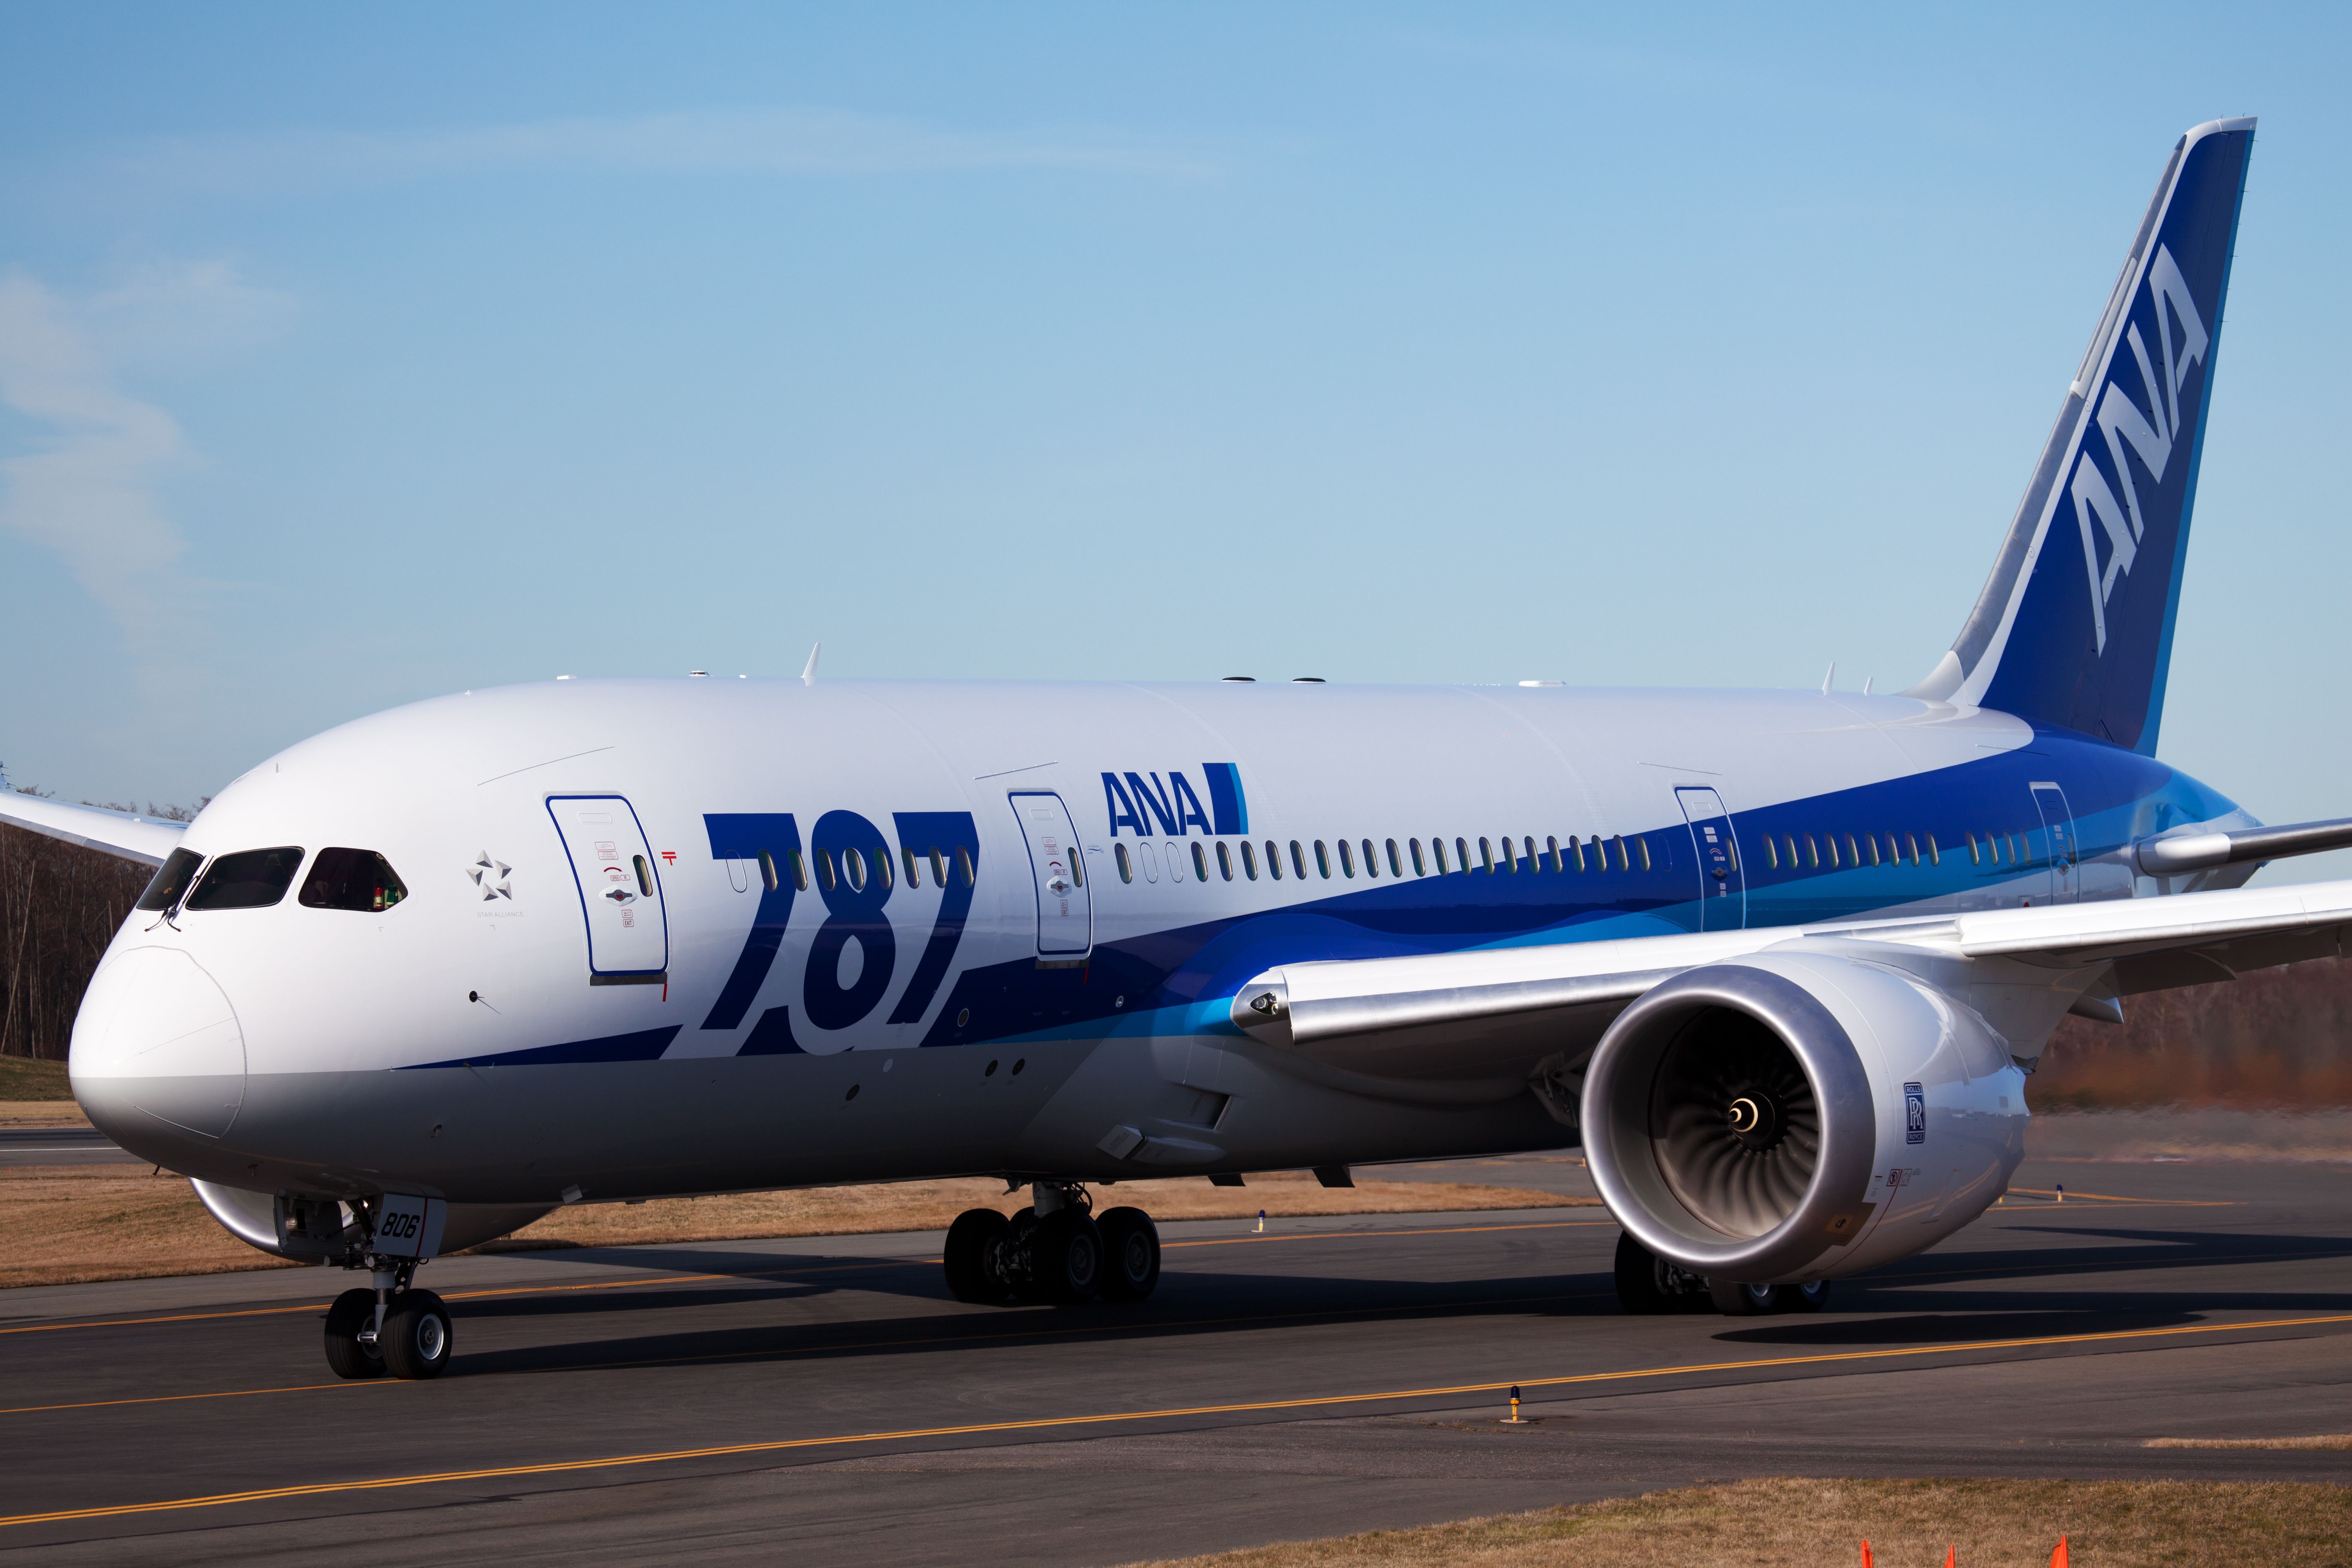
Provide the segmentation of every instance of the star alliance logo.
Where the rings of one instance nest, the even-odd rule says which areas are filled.
[[[485,849],[476,863],[467,868],[467,874],[480,889],[483,901],[489,901],[503,898],[511,900],[510,865],[493,858]]]

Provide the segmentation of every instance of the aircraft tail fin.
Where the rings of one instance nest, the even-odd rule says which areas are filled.
[[[1981,595],[1951,650],[1909,695],[2009,711],[2032,721],[2065,727],[2151,755],[2156,748],[2221,317],[2255,121],[2217,120],[2188,131],[2174,149]]]

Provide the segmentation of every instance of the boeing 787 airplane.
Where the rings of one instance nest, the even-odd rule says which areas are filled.
[[[1232,679],[1187,685],[793,680],[573,679],[465,692],[352,721],[259,763],[184,826],[5,794],[0,819],[159,867],[91,981],[70,1046],[74,1094],[123,1148],[187,1176],[218,1221],[261,1250],[362,1273],[326,1318],[327,1359],[342,1377],[437,1375],[454,1343],[448,1313],[416,1268],[572,1203],[981,1174],[1027,1186],[1028,1208],[964,1214],[946,1238],[945,1289],[967,1302],[1144,1299],[1159,1279],[1159,1238],[1146,1213],[1094,1200],[1119,1180],[1307,1168],[1339,1184],[1355,1163],[1579,1147],[1622,1231],[1616,1284],[1629,1311],[1817,1310],[1832,1279],[1918,1252],[1971,1221],[2001,1194],[2024,1149],[2025,1079],[2063,1016],[2119,1020],[2122,997],[2341,951],[2352,883],[2245,889],[2262,861],[2352,844],[2352,821],[2269,828],[2155,753],[2252,120],[2191,129],[2174,147],[1977,605],[1933,671],[1904,693],[1367,686]]]

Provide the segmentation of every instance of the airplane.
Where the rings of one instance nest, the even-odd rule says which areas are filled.
[[[991,1176],[1030,1190],[1027,1208],[966,1212],[946,1236],[945,1288],[962,1302],[1142,1300],[1159,1280],[1159,1237],[1146,1212],[1094,1199],[1123,1180],[1306,1169],[1341,1185],[1354,1165],[1579,1147],[1622,1234],[1614,1269],[1626,1310],[1820,1310],[1832,1281],[1919,1252],[1969,1223],[2002,1194],[2025,1147],[2026,1079],[2064,1016],[2119,1021],[2125,996],[2342,952],[2352,882],[2249,889],[2263,862],[2352,844],[2352,819],[2272,828],[2155,754],[2252,119],[2199,124],[2176,143],[1974,611],[1932,672],[1905,692],[1381,686],[1234,677],[1185,685],[820,679],[555,679],[425,700],[344,724],[260,762],[184,825],[0,795],[0,819],[158,866],[89,985],[69,1047],[72,1090],[96,1127],[130,1152],[184,1175],[218,1222],[261,1251],[365,1275],[326,1314],[326,1358],[341,1377],[432,1378],[449,1364],[453,1326],[418,1267],[574,1204],[919,1178]]]

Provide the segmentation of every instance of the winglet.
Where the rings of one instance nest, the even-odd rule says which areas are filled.
[[[812,650],[801,677],[803,686],[812,686],[815,685],[822,646],[820,641],[813,644]]]

